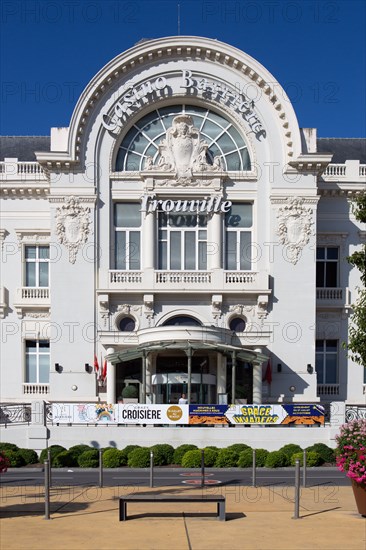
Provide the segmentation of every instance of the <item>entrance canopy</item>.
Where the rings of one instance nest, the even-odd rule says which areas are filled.
[[[146,356],[149,352],[159,352],[175,350],[184,351],[187,355],[192,354],[196,351],[212,351],[228,355],[232,355],[235,353],[236,358],[251,363],[262,363],[268,359],[268,357],[253,350],[249,350],[238,346],[205,342],[190,341],[188,340],[182,341],[168,340],[163,342],[156,342],[148,343],[129,349],[122,350],[108,355],[108,361],[114,364],[128,361]]]

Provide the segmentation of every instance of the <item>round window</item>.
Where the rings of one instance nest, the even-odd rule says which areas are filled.
[[[244,332],[246,325],[245,321],[243,318],[237,317],[232,318],[229,325],[231,331],[238,332]]]
[[[127,332],[131,332],[135,330],[135,328],[136,324],[134,319],[130,317],[123,317],[118,323],[118,327],[120,331]]]

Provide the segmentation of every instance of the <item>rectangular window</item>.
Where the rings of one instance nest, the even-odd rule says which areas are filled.
[[[25,383],[49,383],[50,359],[50,346],[49,341],[43,340],[26,340]]]
[[[316,340],[316,362],[317,384],[338,384],[338,340]]]
[[[159,212],[159,243],[158,247],[159,255],[159,269],[184,270],[207,270],[207,215],[193,212]]]
[[[225,216],[225,270],[238,270],[243,271],[252,269],[252,227],[253,223],[252,216],[252,203],[233,203],[231,209]]]
[[[338,247],[317,247],[316,272],[316,287],[320,288],[339,287],[338,279],[339,251]]]
[[[141,246],[141,220],[140,203],[116,203],[114,211],[115,243],[115,268],[123,270],[141,270],[141,254],[140,250]]]
[[[49,246],[25,246],[25,286],[30,287],[49,287]]]

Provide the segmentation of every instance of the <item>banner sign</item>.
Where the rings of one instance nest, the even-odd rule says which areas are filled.
[[[54,403],[52,407],[52,422],[59,424],[113,424],[154,425],[239,425],[280,425],[284,426],[299,425],[324,425],[324,406],[311,404],[259,405],[226,405],[222,404],[204,405],[188,405],[142,404],[136,403],[111,405],[103,403],[90,404]]]
[[[225,414],[228,419],[230,424],[241,425],[239,424],[272,425],[324,425],[324,407],[318,405],[302,404],[270,405],[233,405],[229,406]]]

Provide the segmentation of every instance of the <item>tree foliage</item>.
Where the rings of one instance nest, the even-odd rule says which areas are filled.
[[[361,250],[356,251],[346,259],[349,263],[360,271],[361,287],[358,288],[358,295],[356,301],[352,306],[353,312],[350,319],[350,323],[348,343],[344,345],[348,350],[350,359],[366,368],[366,276],[366,244],[362,244]],[[366,191],[355,199],[352,206],[352,210],[356,220],[362,223],[366,223]]]

